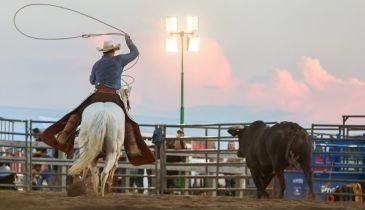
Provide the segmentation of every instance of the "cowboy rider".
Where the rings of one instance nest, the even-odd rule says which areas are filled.
[[[124,68],[127,64],[135,59],[140,54],[137,48],[130,38],[129,34],[125,34],[125,41],[130,51],[129,53],[125,54],[121,54],[115,55],[115,52],[120,49],[120,44],[114,45],[112,41],[105,41],[102,48],[98,48],[96,49],[104,54],[93,66],[90,77],[90,83],[95,86],[96,90],[94,94],[92,95],[77,108],[71,113],[64,128],[57,137],[57,142],[60,144],[65,144],[74,134],[76,129],[79,124],[81,117],[82,112],[85,107],[90,103],[95,102],[92,98],[99,98],[95,100],[98,101],[111,101],[109,100],[103,99],[103,95],[107,97],[119,105],[124,109],[124,105],[117,94],[117,90],[121,89],[121,76]],[[95,95],[102,95],[98,97],[92,97]]]

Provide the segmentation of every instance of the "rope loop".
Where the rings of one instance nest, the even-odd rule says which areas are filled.
[[[125,36],[126,32],[99,19],[91,16],[82,12],[72,9],[57,5],[44,3],[31,3],[33,4],[28,4],[18,9],[15,13],[13,18],[13,22],[14,26],[19,33],[29,38],[38,40],[49,41],[67,40],[71,39],[84,38],[90,38],[98,36],[108,35]],[[38,37],[30,35],[22,31],[18,26],[16,22],[16,19],[19,13],[26,8],[31,7],[33,6],[44,6],[53,7],[69,11],[86,17],[96,21],[109,27],[119,32],[117,33],[114,32],[106,33],[84,34],[75,36],[61,37]],[[125,84],[125,86],[129,86],[134,82],[134,78],[132,76],[126,75],[121,75],[127,77],[132,78],[131,82],[129,83],[122,79],[122,80]],[[132,65],[122,71],[124,72],[129,70],[136,65],[139,59],[139,55]]]

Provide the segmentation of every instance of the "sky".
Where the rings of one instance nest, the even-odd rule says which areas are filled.
[[[196,53],[184,52],[185,92],[186,123],[192,122],[198,116],[203,121],[245,122],[255,120],[295,121],[301,123],[341,123],[343,114],[363,115],[365,84],[364,42],[365,32],[365,1],[359,0],[203,0],[143,0],[127,1],[107,0],[103,1],[67,0],[40,2],[19,0],[15,1],[5,0],[0,9],[1,50],[0,106],[40,108],[70,111],[78,105],[93,89],[88,80],[92,66],[102,55],[95,48],[101,46],[103,41],[110,39],[123,45],[119,53],[128,53],[123,37],[104,37],[58,41],[44,41],[29,39],[16,31],[13,24],[14,13],[21,7],[30,3],[46,3],[55,4],[77,10],[100,19],[129,33],[140,52],[140,57],[136,65],[125,73],[135,78],[131,92],[132,114],[154,116],[178,119],[180,104],[180,53],[165,53],[165,43],[164,19],[168,16],[178,16],[179,30],[184,30],[186,15],[199,16],[200,51]],[[87,18],[59,9],[41,6],[24,9],[17,17],[17,25],[28,34],[41,37],[53,37],[72,36],[90,33],[114,32],[116,31]]]

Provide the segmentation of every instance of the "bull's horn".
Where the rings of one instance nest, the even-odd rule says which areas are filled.
[[[228,128],[227,132],[233,136],[238,136],[238,135],[245,127],[242,125],[236,125],[238,126],[233,126]]]
[[[246,127],[243,125],[238,125],[230,127],[227,129],[229,130],[233,129],[231,130],[238,130],[243,129]]]

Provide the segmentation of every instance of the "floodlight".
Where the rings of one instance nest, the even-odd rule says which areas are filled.
[[[178,52],[178,37],[174,36],[172,37],[167,37],[166,40],[165,44],[166,50],[166,52]]]
[[[170,33],[175,32],[177,32],[177,17],[166,17],[165,20],[165,28],[166,32]]]
[[[187,16],[186,19],[186,28],[187,32],[197,32],[198,30],[198,17],[196,16]]]
[[[200,38],[196,36],[194,37],[188,37],[188,49],[186,49],[190,52],[198,52],[199,50],[199,48]]]

